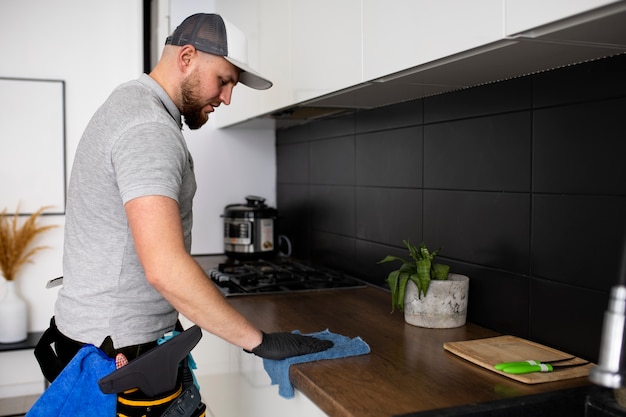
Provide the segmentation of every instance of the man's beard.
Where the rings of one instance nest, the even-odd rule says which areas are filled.
[[[192,130],[198,129],[208,121],[208,115],[202,110],[205,104],[200,102],[195,92],[199,89],[200,81],[196,73],[192,73],[188,78],[184,80],[181,86],[182,106],[181,113],[184,118],[185,124]]]

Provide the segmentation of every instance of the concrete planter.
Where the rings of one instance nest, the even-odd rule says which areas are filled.
[[[463,275],[450,273],[447,280],[431,280],[426,296],[419,298],[416,285],[410,279],[406,287],[404,303],[404,317],[406,322],[412,325],[428,328],[453,328],[462,326],[466,323],[469,284],[469,278]]]

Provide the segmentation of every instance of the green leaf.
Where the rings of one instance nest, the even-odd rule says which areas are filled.
[[[418,297],[421,298],[421,296],[426,294],[430,281],[430,275],[431,263],[430,259],[422,259],[417,264],[417,280],[416,284],[418,287]]]
[[[404,300],[407,282],[408,282],[410,275],[411,274],[401,274],[399,280],[399,285],[397,297],[396,302],[396,306],[399,310],[403,311],[404,309]]]
[[[390,288],[392,296],[392,314],[397,303],[398,289],[399,278],[400,272],[401,271],[397,270],[396,271],[392,271],[388,276],[387,278],[387,282]]]
[[[383,259],[377,262],[379,264],[395,261],[399,261],[403,263],[404,263],[408,262],[404,259],[399,257],[388,255]]]
[[[431,259],[431,255],[430,255],[428,250],[424,243],[422,242],[419,249],[421,257],[419,258],[422,259],[426,259],[430,260]]]
[[[433,279],[442,280],[447,280],[450,268],[448,265],[440,264],[433,264],[432,267],[432,277]]]
[[[416,266],[417,268],[417,274],[423,276],[430,278],[430,274],[431,262],[429,259],[425,259],[418,261]]]
[[[430,282],[430,280],[429,278],[427,279],[421,276],[419,278],[420,282],[420,286],[421,292],[420,297],[421,299],[421,296],[425,296],[428,290]]]
[[[410,257],[415,261],[417,261],[422,258],[421,257],[418,250],[415,246],[411,245],[409,241],[405,240],[403,242],[407,248],[409,252]]]
[[[409,263],[407,262],[400,266],[399,271],[402,273],[413,274],[417,272],[417,268],[415,263]]]
[[[418,298],[420,298],[425,295],[428,289],[430,281],[430,279],[425,280],[424,278],[419,276],[416,274],[410,276],[411,281],[416,285]]]

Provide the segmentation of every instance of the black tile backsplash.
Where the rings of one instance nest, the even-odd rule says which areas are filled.
[[[363,240],[378,242],[389,245],[396,245],[403,240],[422,235],[421,224],[423,200],[422,190],[412,188],[356,187],[356,237]],[[397,218],[405,221],[391,220]]]
[[[424,208],[423,241],[433,248],[442,248],[440,254],[451,258],[521,273],[529,273],[529,225],[530,199],[529,194],[492,192],[476,192],[451,190],[424,190]]]
[[[488,268],[482,266],[457,262],[445,258],[440,260],[450,265],[454,272],[470,276],[470,285],[468,309],[468,317],[473,322],[483,324],[494,330],[504,333],[517,335],[525,338],[529,338],[529,316],[528,312],[530,296],[530,288],[527,275],[517,274],[498,269]]]
[[[355,244],[355,256],[356,262],[346,268],[347,272],[351,273],[358,277],[370,277],[368,281],[379,286],[385,286],[385,280],[389,272],[397,268],[398,264],[390,263],[378,264],[385,256],[390,255],[401,257],[406,257],[406,250],[396,247],[392,247],[372,241],[360,239],[356,239]],[[391,311],[391,298],[389,303]]]
[[[354,114],[342,117],[338,117],[320,120],[318,122],[307,125],[309,130],[308,135],[311,140],[318,139],[325,139],[338,136],[345,136],[354,134]]]
[[[277,131],[277,204],[281,217],[280,232],[292,238],[294,254],[337,268],[381,286],[394,264],[376,264],[387,255],[405,256],[402,239],[425,243],[433,249],[441,247],[441,260],[451,265],[453,271],[470,276],[468,320],[501,332],[521,336],[597,361],[602,321],[610,287],[617,282],[622,240],[626,230],[626,139],[621,128],[626,108],[626,56],[617,56],[533,75],[324,120]]]
[[[531,173],[531,111],[518,112],[424,125],[424,188],[530,192]]]
[[[332,268],[341,269],[347,264],[352,265],[355,263],[355,238],[344,236],[333,233],[329,233],[321,231],[314,231],[312,235],[312,240],[311,261],[325,265]]]
[[[277,147],[277,173],[281,176],[277,179],[279,183],[308,184],[310,180],[309,167],[309,143],[296,143]]]
[[[292,244],[291,247],[293,256],[303,259],[309,258],[310,225],[311,211],[311,205],[309,201],[309,186],[297,184],[283,184],[279,183],[277,186],[277,207],[280,207],[279,216],[277,222],[279,230],[288,231],[287,235]]]
[[[355,187],[351,186],[317,185],[310,185],[311,223],[312,231],[321,231],[354,237],[356,228],[355,209]]]
[[[626,195],[626,130],[624,124],[624,110],[626,106],[626,98],[619,98],[541,109],[534,112],[533,131],[533,188],[535,192]]]
[[[624,83],[624,69],[626,65],[626,53],[607,59],[596,61],[587,65],[574,65],[555,71],[549,71],[538,74],[532,77],[533,89],[533,104],[535,108],[539,107],[560,105],[584,101],[603,100],[610,98],[622,97],[626,96],[626,83]]]
[[[592,312],[600,312],[606,309],[609,298],[607,294],[595,291],[589,291],[580,287],[552,282],[539,279],[531,279],[530,294],[530,308],[533,313],[530,317],[530,338],[538,342],[547,344],[583,357],[596,359],[602,328]]]
[[[537,194],[533,198],[532,225],[532,275],[550,280],[574,285],[590,289],[605,291],[617,282],[622,241],[626,227],[626,197],[578,195]]]
[[[402,187],[416,187],[421,188],[423,172],[422,155],[423,144],[421,127],[412,127],[361,134],[357,136],[356,147],[356,184],[363,186]]]
[[[351,136],[342,136],[329,139],[317,140],[310,142],[310,180],[312,184],[323,184],[346,185],[354,186],[355,182],[355,140],[353,135]]]

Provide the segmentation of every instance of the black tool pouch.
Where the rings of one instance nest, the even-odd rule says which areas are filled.
[[[177,417],[181,416],[200,417],[206,416],[206,405],[201,402],[201,397],[199,392],[195,385],[192,385],[185,390],[168,408],[162,415],[162,417]]]
[[[178,383],[174,390],[163,393],[156,396],[146,396],[140,389],[132,389],[118,394],[117,401],[117,417],[200,417],[206,415],[206,405],[201,402],[201,396],[197,388],[194,384],[191,372],[185,359],[181,365],[179,372]]]
[[[201,331],[199,327],[193,326],[168,341],[152,349],[111,374],[99,380],[98,385],[103,393],[116,393],[118,397],[118,416],[133,416],[159,417],[164,415],[180,417],[197,417],[205,415],[206,407],[200,400],[200,395],[193,382],[193,376],[188,364],[188,354],[201,338]]]
[[[61,335],[57,328],[53,317],[50,322],[50,327],[45,331],[34,349],[34,354],[38,362],[44,376],[50,383],[58,376],[65,367],[66,363],[60,359],[52,348],[52,344],[58,342],[63,335]],[[77,350],[81,347],[78,345]]]

